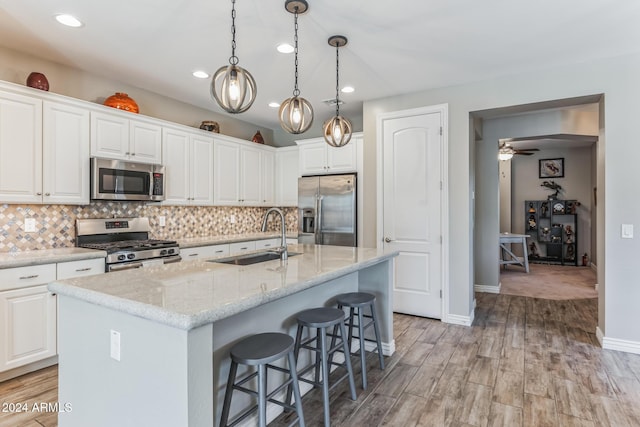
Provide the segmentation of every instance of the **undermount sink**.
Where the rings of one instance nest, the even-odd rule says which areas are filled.
[[[208,260],[208,262],[212,262],[229,264],[238,265],[249,265],[257,263],[264,262],[272,260],[280,259],[281,255],[280,253],[269,251],[271,252],[262,252],[250,254],[242,255],[238,255],[230,257]],[[299,255],[299,253],[293,252],[288,252],[288,257]]]

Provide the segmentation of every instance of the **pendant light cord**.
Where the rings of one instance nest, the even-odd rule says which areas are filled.
[[[339,107],[340,103],[339,96],[339,44],[336,44],[336,116],[339,116]]]
[[[237,65],[239,61],[237,56],[235,55],[236,45],[236,30],[235,21],[236,15],[235,4],[236,0],[232,0],[232,9],[231,13],[232,21],[231,31],[232,35],[232,54],[229,60],[230,64],[235,65]]]
[[[295,82],[294,89],[293,93],[294,97],[298,97],[300,93],[298,86],[298,6],[295,6],[294,19],[294,37],[295,67]]]

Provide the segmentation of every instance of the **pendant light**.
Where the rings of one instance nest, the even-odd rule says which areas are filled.
[[[340,35],[336,35],[328,38],[328,44],[336,48],[336,115],[324,123],[324,138],[327,143],[334,147],[340,147],[345,145],[350,141],[352,134],[352,126],[350,121],[344,117],[340,116],[339,109],[340,104],[339,95],[339,48],[345,46],[347,43],[347,38]]]
[[[235,55],[236,43],[235,37],[236,33],[235,20],[236,15],[235,6],[235,0],[232,0],[232,25],[231,29],[232,35],[232,52],[229,61],[230,65],[219,68],[213,76],[211,84],[211,94],[219,105],[226,111],[233,114],[237,113],[241,113],[249,109],[255,100],[257,88],[255,81],[251,74],[246,70],[237,65],[239,61],[237,56]]]
[[[298,15],[308,10],[308,3],[304,0],[287,0],[285,3],[285,9],[289,12],[294,14],[294,42],[295,64],[295,81],[293,93],[293,97],[291,97],[282,102],[279,111],[279,119],[281,127],[287,132],[293,134],[298,134],[303,133],[309,129],[313,121],[313,109],[309,101],[299,96],[300,92],[298,85]]]

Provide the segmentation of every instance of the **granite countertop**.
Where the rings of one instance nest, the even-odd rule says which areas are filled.
[[[218,235],[181,239],[177,239],[180,248],[188,248],[230,243],[257,240],[261,240],[282,237],[280,232],[271,231],[269,232],[260,232],[225,235]],[[297,238],[297,232],[287,232],[287,238]]]
[[[130,314],[181,329],[189,330],[323,283],[336,278],[362,269],[397,256],[397,252],[385,254],[381,249],[310,245],[290,245],[290,253],[299,251],[299,255],[290,256],[286,264],[278,259],[246,266],[239,266],[198,260],[109,273],[103,275],[52,282],[49,286],[50,291]]]
[[[107,254],[105,251],[73,247],[68,248],[46,249],[29,251],[0,253],[0,269],[29,266],[53,263],[62,262],[101,258],[105,258]]]

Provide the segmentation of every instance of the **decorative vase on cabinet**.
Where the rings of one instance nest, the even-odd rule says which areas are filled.
[[[132,112],[135,113],[139,113],[139,108],[136,102],[125,93],[116,92],[114,95],[112,95],[105,99],[104,105],[114,108]]]

